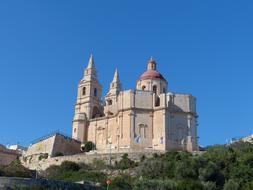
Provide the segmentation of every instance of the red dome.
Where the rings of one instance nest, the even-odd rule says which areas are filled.
[[[146,79],[150,79],[155,78],[165,80],[161,73],[157,72],[159,71],[153,70],[148,70],[142,74],[140,78],[142,80]]]

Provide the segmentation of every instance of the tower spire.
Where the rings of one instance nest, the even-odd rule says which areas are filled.
[[[94,68],[94,59],[92,54],[91,53],[89,60],[88,66],[87,69],[91,69]]]
[[[119,79],[118,69],[116,68],[114,75],[113,82],[115,83],[120,82]]]
[[[110,88],[109,93],[112,94],[118,94],[120,92],[121,88],[121,84],[118,71],[116,68],[113,79],[110,85]]]
[[[95,67],[93,55],[91,53],[89,60],[88,65],[84,72],[84,79],[88,80],[92,78],[95,79],[97,76],[96,69]]]

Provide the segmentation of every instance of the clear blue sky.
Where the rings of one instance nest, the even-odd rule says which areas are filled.
[[[159,69],[169,82],[169,89],[174,92],[191,93],[198,98],[199,128],[200,144],[205,145],[220,143],[225,143],[227,138],[244,136],[252,132],[253,100],[253,1],[225,1],[215,0],[211,1],[195,0],[160,1],[112,0],[102,1],[94,0],[90,1],[78,0],[73,1],[55,0],[16,0],[11,1],[0,1],[0,143],[7,144],[19,143],[27,145],[33,140],[58,129],[71,135],[71,124],[74,112],[74,105],[76,98],[77,85],[87,64],[90,53],[93,53],[100,80],[106,94],[116,66],[118,68],[124,89],[134,88],[136,80],[146,68],[147,60],[152,56],[157,60]]]

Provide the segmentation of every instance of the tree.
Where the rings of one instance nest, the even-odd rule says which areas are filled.
[[[223,190],[239,190],[239,186],[240,187],[238,183],[236,181],[232,180],[228,180],[224,185],[224,186]]]
[[[121,160],[115,164],[116,166],[116,168],[124,170],[127,169],[132,168],[137,165],[136,164],[136,163],[130,159],[128,158],[128,154],[125,154],[123,155]]]
[[[83,147],[82,145],[82,151],[86,152],[90,152],[91,150],[95,149],[95,144],[93,142],[89,141],[87,141],[84,145]]]
[[[77,171],[81,168],[80,167],[77,163],[69,161],[66,161],[62,162],[61,166],[61,170],[66,171]]]

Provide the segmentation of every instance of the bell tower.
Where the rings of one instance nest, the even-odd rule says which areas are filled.
[[[118,110],[117,111],[117,106],[118,96],[121,90],[122,90],[122,86],[120,80],[118,70],[116,69],[112,82],[111,82],[109,91],[106,96],[105,99],[106,103],[105,110],[104,109],[105,115],[107,115],[116,114]]]
[[[75,107],[75,116],[73,122],[73,126],[72,137],[82,142],[83,142],[87,141],[87,121],[96,117],[101,116],[102,111],[101,108],[101,101],[102,87],[97,78],[97,74],[94,62],[93,56],[91,54],[88,65],[84,72],[84,76],[83,77],[79,83],[78,87],[77,100]]]

